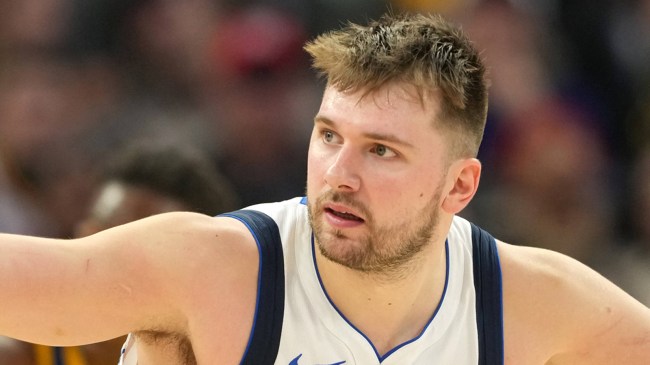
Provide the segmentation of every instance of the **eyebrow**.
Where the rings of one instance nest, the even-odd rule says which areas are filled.
[[[387,142],[409,148],[415,148],[411,143],[407,142],[392,134],[387,134],[372,132],[366,132],[361,134],[366,138],[378,141]],[[314,124],[322,123],[330,127],[335,129],[337,123],[325,117],[317,115],[314,119]]]

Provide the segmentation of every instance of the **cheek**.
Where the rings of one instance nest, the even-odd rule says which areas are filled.
[[[411,185],[411,180],[407,177],[383,174],[376,174],[368,173],[363,178],[363,182],[364,190],[372,203],[370,204],[381,211],[390,211],[391,215],[403,212],[404,207],[411,205],[413,201],[410,197],[414,194]]]
[[[375,195],[374,201],[376,201],[378,206],[386,207],[396,215],[405,214],[414,209],[418,210],[430,203],[431,199],[435,194],[436,188],[439,181],[434,178],[425,178],[422,176],[416,176],[412,175],[394,176],[387,176],[372,178],[366,177],[364,181],[368,191],[373,191]]]
[[[322,184],[324,184],[324,176],[326,164],[322,154],[320,154],[314,149],[311,146],[308,152],[307,167],[307,184],[309,189],[318,188]]]

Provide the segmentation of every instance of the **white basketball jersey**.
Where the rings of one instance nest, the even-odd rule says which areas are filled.
[[[248,208],[263,212],[275,220],[280,232],[284,253],[285,275],[285,310],[279,351],[275,364],[292,365],[334,364],[359,365],[381,364],[385,365],[428,364],[478,365],[478,346],[474,287],[472,269],[471,231],[469,222],[461,218],[454,218],[448,238],[447,266],[448,270],[445,290],[441,303],[428,324],[419,336],[393,349],[381,357],[365,335],[358,330],[341,314],[330,300],[320,281],[318,270],[315,264],[312,233],[308,220],[307,207],[301,197],[283,202],[258,205]]]
[[[305,198],[295,198],[284,202],[255,205],[245,209],[264,213],[274,221],[278,228],[282,246],[284,269],[284,307],[279,348],[275,362],[265,359],[264,363],[280,365],[370,365],[374,364],[391,365],[417,365],[432,364],[479,365],[479,332],[477,325],[476,293],[474,279],[473,250],[473,232],[483,232],[461,217],[454,217],[447,239],[447,271],[444,291],[440,304],[424,329],[418,336],[380,355],[368,338],[340,313],[335,304],[331,302],[321,282],[318,269],[315,263],[314,246]],[[498,289],[490,299],[497,302],[495,322],[490,322],[482,327],[499,327],[490,330],[502,336],[502,323],[499,316],[501,295],[499,270]],[[491,357],[483,355],[480,363],[495,364],[502,363],[502,344],[500,339],[491,344],[480,347],[497,347],[494,360],[484,360]],[[134,348],[125,357],[134,358]],[[264,299],[258,298],[258,304]],[[130,363],[123,359],[125,365]],[[257,351],[250,348],[246,351]]]

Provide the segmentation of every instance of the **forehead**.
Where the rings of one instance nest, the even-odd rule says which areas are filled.
[[[329,84],[325,89],[322,106],[327,106],[324,102],[332,103],[336,102],[351,103],[358,107],[364,107],[369,104],[385,111],[390,110],[394,110],[404,112],[412,111],[425,113],[429,113],[435,115],[439,107],[439,92],[432,90],[419,92],[415,86],[407,83],[394,82],[390,82],[376,89],[371,90],[363,89],[348,91],[342,91]]]
[[[433,92],[424,93],[420,95],[415,88],[407,84],[391,83],[380,88],[369,92],[362,90],[352,92],[339,90],[329,85],[325,90],[321,106],[315,121],[326,120],[338,126],[352,126],[360,128],[366,132],[373,131],[394,133],[409,139],[438,132],[435,127],[440,105],[437,94]]]

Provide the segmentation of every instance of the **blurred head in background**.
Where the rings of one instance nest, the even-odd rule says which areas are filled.
[[[101,174],[96,196],[85,219],[78,225],[77,235],[82,236],[156,214],[175,211],[192,211],[212,216],[236,209],[238,205],[238,200],[231,185],[215,168],[209,159],[198,151],[186,146],[150,143],[136,143],[117,154],[107,165]]]

